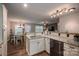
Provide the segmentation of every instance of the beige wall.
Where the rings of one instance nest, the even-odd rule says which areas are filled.
[[[58,30],[61,32],[66,32],[75,33],[79,33],[79,12],[77,13],[66,15],[62,17],[60,17],[60,20],[58,26]]]
[[[0,3],[0,44],[2,41],[2,28],[3,24],[2,26],[3,22],[3,15],[2,10],[3,12],[2,5]]]

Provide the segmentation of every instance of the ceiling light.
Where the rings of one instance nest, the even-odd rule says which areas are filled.
[[[72,8],[68,10],[71,12],[75,10],[75,9],[76,8]]]
[[[27,7],[27,4],[25,2],[24,7]]]
[[[71,12],[75,10],[73,9],[68,10]]]
[[[68,8],[70,9],[66,8],[64,8],[62,9],[56,10],[56,12],[52,14],[51,13],[51,18],[53,18],[54,16],[54,18],[58,16],[58,17],[63,14],[74,11],[76,8]]]

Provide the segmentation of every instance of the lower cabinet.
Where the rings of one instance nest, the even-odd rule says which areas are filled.
[[[31,40],[30,41],[30,48],[29,55],[33,55],[38,53],[44,50],[44,38],[39,39]]]
[[[50,39],[50,56],[63,56],[64,54],[63,53],[64,47],[64,43],[53,39]]]
[[[50,54],[50,40],[51,39],[47,38],[45,40],[45,46],[46,44],[45,49],[48,54]]]
[[[38,52],[44,51],[44,38],[40,39],[39,39],[37,43],[38,47]]]
[[[79,47],[78,47],[71,45],[64,43],[64,56],[79,56]]]
[[[37,40],[30,40],[30,46],[29,50],[30,48],[29,53],[31,55],[35,54],[39,51],[38,50]]]

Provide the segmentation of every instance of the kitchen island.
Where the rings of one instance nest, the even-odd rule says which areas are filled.
[[[68,33],[57,33],[57,32],[51,32],[51,33],[49,32],[48,33],[36,33],[36,35],[35,36],[42,37],[42,40],[43,40],[40,49],[42,49],[41,51],[44,50],[49,53],[49,56],[51,52],[50,52],[50,46],[51,46],[51,44],[50,44],[50,39],[56,40],[57,41],[63,42],[63,54],[64,56],[78,56],[79,55],[79,42],[75,41],[74,36],[75,34],[68,34]],[[28,38],[31,39],[27,41],[28,44],[25,44],[28,45],[27,47],[29,48],[25,50],[29,51],[29,53],[31,53],[32,51],[30,49],[32,49],[32,47],[30,46],[30,43],[31,45],[36,47],[36,50],[35,50],[35,48],[33,48],[35,51],[37,50],[37,47],[35,46],[38,45],[38,44],[35,45],[34,44],[33,42],[35,41],[37,42],[40,38],[39,39],[32,39],[30,37],[29,35],[27,35]],[[29,54],[29,55],[37,54],[33,52],[32,54]],[[42,49],[42,47],[45,47]],[[31,41],[31,40],[33,40]],[[33,45],[32,44],[33,43]],[[43,43],[45,43],[43,44]],[[44,42],[43,42],[44,41]],[[53,43],[53,42],[52,42]],[[53,44],[52,45],[53,45]],[[60,45],[61,46],[61,45]],[[39,49],[38,49],[39,50]]]
[[[30,35],[32,36],[28,35],[27,34],[26,45],[26,50],[28,53],[28,55],[34,55],[39,53],[45,50],[45,42],[44,44],[45,40],[44,42],[44,37],[37,35],[38,36]]]

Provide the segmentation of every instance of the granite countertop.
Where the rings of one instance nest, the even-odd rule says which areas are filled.
[[[32,39],[37,39],[44,38],[40,35],[41,36],[38,35],[26,35],[27,38],[31,40]]]
[[[71,35],[79,34],[79,33],[74,33],[62,32],[56,32],[50,31],[48,32],[55,33],[66,34],[73,34]]]

